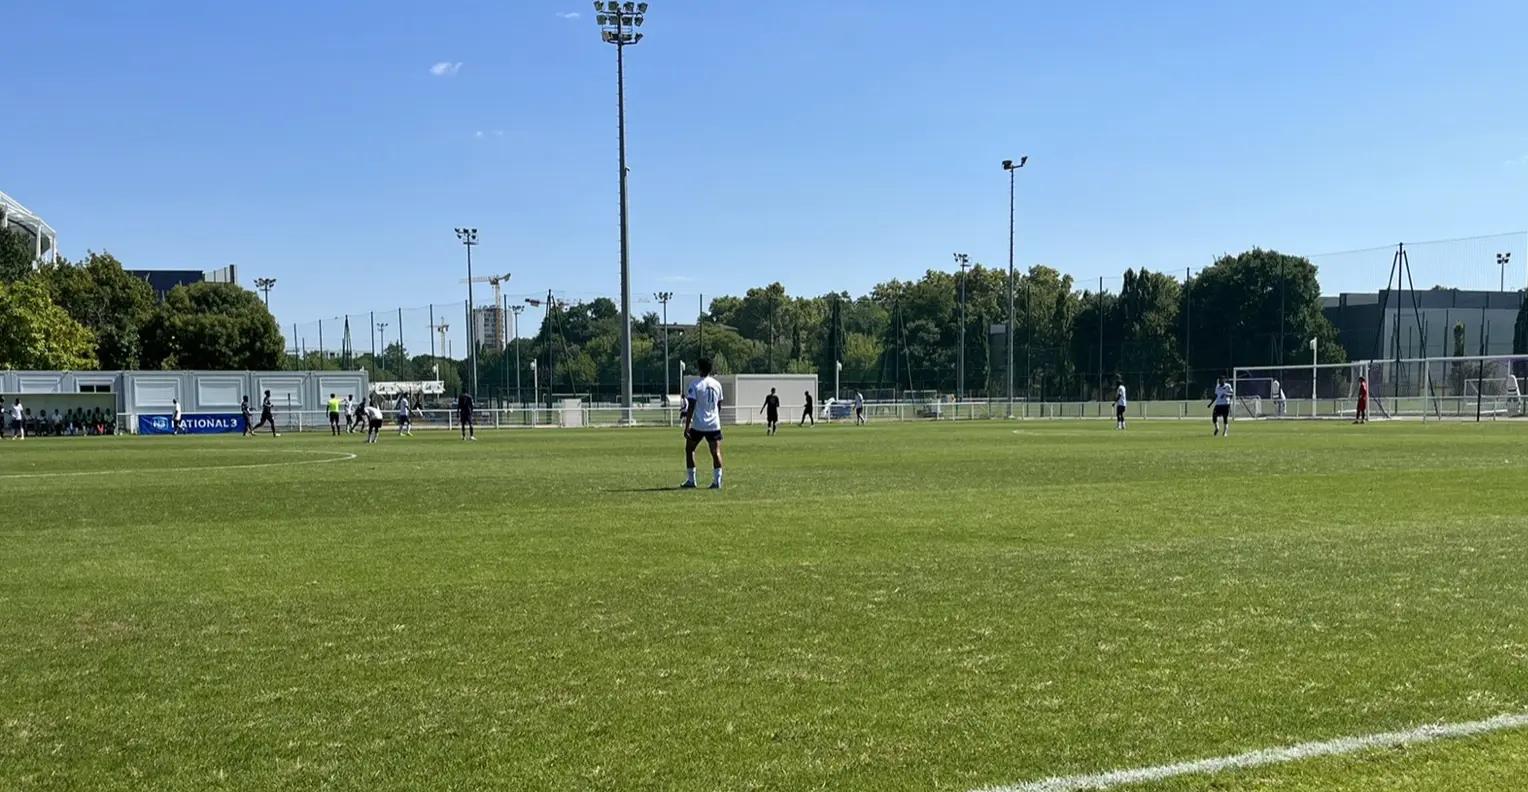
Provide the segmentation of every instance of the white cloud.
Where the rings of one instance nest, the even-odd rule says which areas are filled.
[[[485,135],[484,131],[478,130],[474,132],[474,137],[480,139],[484,137]]]
[[[462,67],[462,62],[449,62],[444,61],[436,63],[430,67],[429,71],[433,76],[440,77],[448,77],[456,75]]]
[[[492,134],[496,137],[504,137],[504,130],[500,129],[495,129]]]
[[[579,19],[582,15],[578,12],[558,12],[556,15],[562,19],[571,20]]]

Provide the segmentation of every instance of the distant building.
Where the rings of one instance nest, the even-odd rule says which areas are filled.
[[[473,309],[473,318],[477,342],[482,349],[503,350],[507,345],[504,317],[504,312],[500,306],[484,306]]]
[[[230,265],[212,271],[188,270],[161,270],[127,269],[126,273],[145,280],[156,293],[159,300],[164,300],[168,292],[179,286],[204,282],[223,283],[237,283],[236,265]]]
[[[1482,336],[1485,332],[1485,355],[1512,354],[1515,321],[1524,300],[1523,292],[1469,291],[1454,289],[1432,289],[1425,291],[1404,291],[1355,294],[1348,293],[1322,298],[1323,314],[1337,327],[1339,339],[1350,360],[1364,360],[1454,356],[1454,325],[1464,326],[1464,355],[1480,355]]]
[[[4,193],[0,191],[0,228],[23,234],[32,243],[36,262],[49,263],[55,262],[57,257],[57,242],[55,230],[38,216]]]

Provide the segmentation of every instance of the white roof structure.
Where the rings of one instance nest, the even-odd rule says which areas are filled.
[[[56,231],[38,216],[3,192],[0,192],[0,229],[20,228],[32,239],[34,246],[34,257],[39,262],[54,262],[57,256],[57,244]]]

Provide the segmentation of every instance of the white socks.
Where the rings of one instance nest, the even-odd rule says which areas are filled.
[[[696,484],[696,472],[695,468],[687,468],[687,476],[686,483],[692,485]]]

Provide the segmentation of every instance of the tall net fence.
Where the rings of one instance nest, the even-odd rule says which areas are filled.
[[[719,373],[814,373],[822,396],[896,403],[987,400],[1036,404],[1110,402],[1122,384],[1132,400],[1193,402],[1209,397],[1219,376],[1235,376],[1261,388],[1239,369],[1277,366],[1284,391],[1320,401],[1352,399],[1352,361],[1391,362],[1373,373],[1398,397],[1426,382],[1438,386],[1444,373],[1395,361],[1509,355],[1528,351],[1528,324],[1519,322],[1528,276],[1528,233],[1512,234],[1299,256],[1253,251],[1202,266],[1132,269],[1120,274],[1077,278],[1041,266],[1029,269],[1013,285],[1013,322],[1010,329],[1006,269],[930,270],[916,281],[888,281],[863,294],[789,295],[779,284],[761,285],[739,296],[695,290],[634,295],[631,372],[636,403],[669,405],[700,357],[712,358]],[[496,291],[483,286],[472,309],[463,301],[342,313],[285,326],[291,367],[365,369],[374,382],[441,382],[444,396],[471,389],[485,407],[554,406],[564,398],[611,405],[621,398],[620,309],[613,293]],[[1431,399],[1464,399],[1469,395],[1457,389]]]

